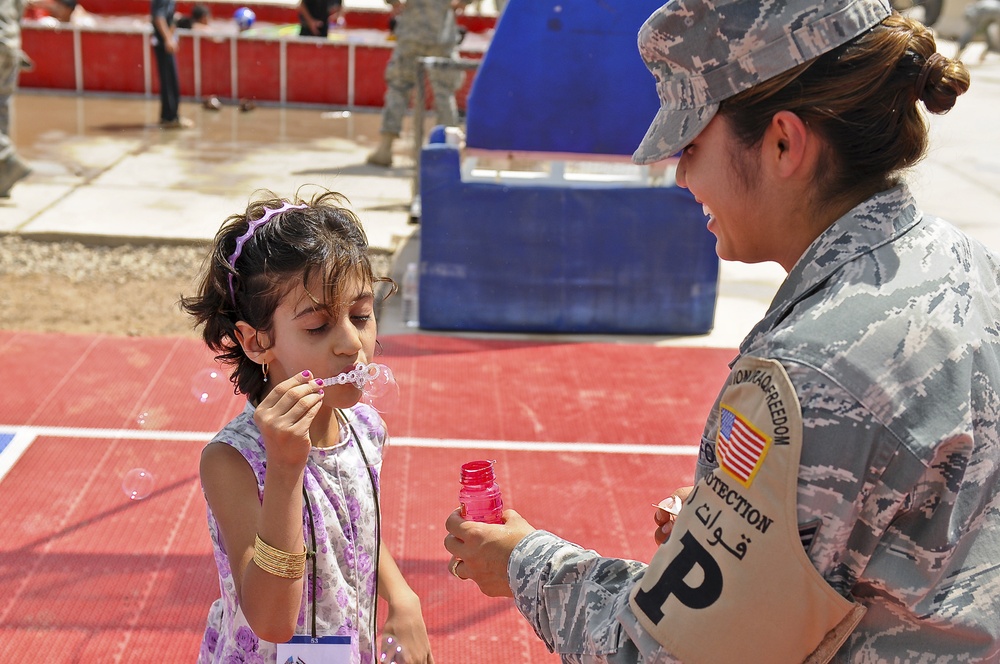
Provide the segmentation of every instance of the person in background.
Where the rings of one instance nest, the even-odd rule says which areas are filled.
[[[381,120],[380,141],[377,147],[366,159],[369,164],[386,167],[392,166],[392,144],[401,132],[403,119],[408,109],[410,96],[417,83],[418,58],[430,56],[454,58],[459,35],[455,12],[465,7],[472,0],[388,0],[394,24],[395,47],[384,73],[387,86]],[[455,94],[464,80],[464,72],[435,67],[427,72],[432,91],[437,124],[452,126],[458,125],[458,114]]]
[[[54,18],[60,22],[70,22],[73,11],[77,8],[77,0],[28,0],[27,7],[35,10],[39,10],[45,14]]]
[[[929,145],[925,113],[946,114],[971,84],[966,66],[939,53],[933,33],[920,22],[894,14],[887,0],[788,0],[772,3],[708,0],[670,0],[639,29],[639,51],[656,80],[661,106],[633,158],[642,165],[680,154],[675,179],[702,204],[721,259],[750,263],[776,262],[788,273],[763,319],[746,336],[704,427],[692,487],[677,488],[654,514],[657,550],[649,564],[601,556],[539,529],[510,509],[502,526],[471,522],[456,510],[446,521],[450,570],[460,579],[473,579],[487,595],[509,596],[545,643],[566,662],[668,663],[903,662],[1000,662],[1000,418],[1000,256],[948,223],[921,211],[901,175],[921,159]]]
[[[151,20],[154,32],[152,37],[153,47],[157,65],[160,89],[160,126],[165,129],[189,128],[194,125],[190,120],[179,115],[180,93],[179,77],[176,59],[177,39],[174,26],[176,7],[175,0],[151,0]]]
[[[327,37],[330,23],[339,25],[343,23],[343,5],[342,0],[301,0],[297,7],[300,23],[300,36],[308,36]]]
[[[1000,53],[1000,43],[997,43],[997,36],[994,32],[1000,25],[1000,0],[978,0],[965,8],[964,15],[966,23],[966,29],[961,36],[958,43],[955,59],[960,59],[962,54],[977,34],[982,34],[986,42],[986,47],[980,55],[980,62],[985,60],[990,51]]]
[[[17,90],[19,73],[25,59],[21,49],[21,21],[25,8],[25,0],[0,0],[0,198],[9,198],[13,186],[32,172],[30,166],[19,157],[10,136],[10,121],[12,98]]]
[[[190,30],[199,27],[204,27],[208,25],[211,18],[211,12],[207,5],[199,3],[192,6],[190,15],[186,16],[181,16],[176,19],[175,27],[179,29],[185,29]]]

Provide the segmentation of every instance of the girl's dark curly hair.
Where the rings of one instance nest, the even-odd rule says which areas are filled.
[[[217,352],[216,359],[233,368],[230,377],[236,392],[244,394],[254,403],[259,403],[266,387],[260,365],[248,358],[242,349],[236,327],[237,321],[244,321],[257,330],[271,335],[274,313],[284,295],[296,285],[307,285],[316,274],[321,275],[324,291],[321,295],[309,294],[317,303],[337,303],[348,277],[358,276],[366,283],[391,282],[390,278],[374,276],[368,252],[368,240],[359,220],[348,208],[345,196],[331,191],[323,191],[313,196],[303,208],[285,210],[257,228],[245,242],[233,266],[229,262],[239,238],[247,232],[251,221],[260,219],[267,211],[280,208],[287,203],[303,203],[299,198],[287,202],[270,192],[259,192],[265,198],[251,202],[244,213],[230,216],[217,233],[196,296],[181,298],[180,307],[194,318],[196,327],[203,326],[203,338],[208,347]]]

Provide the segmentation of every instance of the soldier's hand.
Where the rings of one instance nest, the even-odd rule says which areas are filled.
[[[661,545],[668,539],[681,506],[693,489],[692,486],[677,488],[670,497],[661,501],[654,515],[654,520],[657,525],[654,535],[654,540],[657,545]]]
[[[535,530],[532,526],[516,512],[508,509],[503,512],[504,524],[485,524],[464,519],[460,507],[447,518],[446,527],[449,532],[444,541],[444,547],[453,555],[448,567],[453,575],[462,580],[470,579],[476,582],[483,594],[493,597],[512,597],[513,593],[508,582],[507,568],[510,555],[519,542]]]

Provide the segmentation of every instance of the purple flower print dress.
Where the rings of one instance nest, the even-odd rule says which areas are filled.
[[[318,554],[316,561],[316,632],[319,636],[346,635],[355,636],[354,663],[371,664],[375,661],[371,620],[375,601],[376,503],[373,490],[377,491],[383,445],[386,439],[385,427],[378,412],[363,403],[343,411],[358,438],[343,435],[338,446],[311,450],[304,474],[304,487],[310,498]],[[215,517],[208,509],[208,524],[220,581],[221,597],[211,606],[198,660],[199,664],[276,663],[276,645],[258,638],[248,625],[238,604],[228,559]],[[258,493],[262,499],[266,468],[265,449],[253,419],[254,407],[248,403],[243,411],[212,439],[233,446],[243,455],[257,477]],[[312,561],[307,559],[303,595],[296,634],[310,635],[312,588]],[[309,518],[303,506],[303,527],[305,543],[309,549]],[[371,480],[368,466],[358,447],[359,442],[374,475]]]

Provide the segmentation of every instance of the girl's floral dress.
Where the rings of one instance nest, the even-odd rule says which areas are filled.
[[[355,435],[345,427],[338,446],[311,450],[304,474],[304,487],[310,498],[316,541],[316,635],[354,635],[354,661],[363,664],[374,663],[374,637],[371,623],[375,600],[376,501],[382,449],[386,439],[384,424],[376,411],[368,405],[359,404],[343,411]],[[215,517],[208,509],[208,524],[220,581],[221,597],[211,606],[198,660],[199,664],[271,663],[276,661],[276,644],[259,639],[249,626],[238,604],[229,563]],[[258,479],[258,496],[262,498],[266,467],[265,450],[253,418],[254,408],[249,402],[243,411],[212,440],[230,445],[244,456]],[[307,559],[303,595],[296,634],[309,635],[311,630],[312,561]],[[309,520],[305,505],[303,511],[304,544],[309,548]]]

